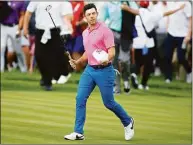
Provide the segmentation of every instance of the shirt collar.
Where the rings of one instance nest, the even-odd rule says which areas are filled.
[[[98,29],[101,24],[100,22],[97,22],[95,25],[94,29],[91,30],[89,26],[88,28],[88,32],[90,32],[94,30]]]

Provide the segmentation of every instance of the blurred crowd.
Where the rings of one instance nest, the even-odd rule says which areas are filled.
[[[103,22],[114,32],[116,54],[113,65],[116,70],[116,76],[114,93],[122,93],[121,85],[120,85],[123,80],[124,88],[123,92],[130,93],[130,84],[136,89],[140,89],[149,90],[148,80],[152,76],[150,75],[159,76],[163,75],[165,83],[171,83],[174,78],[184,80],[188,83],[192,82],[192,1],[180,2],[160,1],[155,0],[151,1],[121,1],[91,2],[96,5],[98,12],[98,20]],[[1,1],[0,6],[1,45],[1,73],[8,71],[11,71],[18,68],[23,73],[33,73],[35,68],[45,67],[40,65],[44,58],[44,55],[41,55],[41,60],[36,56],[37,34],[37,21],[47,19],[36,15],[41,15],[39,11],[32,8],[32,2],[28,1]],[[62,39],[63,50],[62,55],[66,58],[57,60],[66,61],[58,66],[65,68],[63,72],[57,74],[57,76],[52,76],[50,85],[58,83],[59,84],[65,84],[71,76],[72,71],[80,72],[87,64],[80,64],[74,71],[70,66],[68,57],[65,53],[66,49],[68,51],[73,59],[79,59],[84,52],[82,33],[87,27],[87,21],[84,19],[83,10],[85,4],[90,3],[87,1],[69,1],[64,1],[65,5],[65,10],[63,7],[63,14],[66,9],[65,15],[66,16],[62,23],[69,28],[57,39]],[[32,12],[28,26],[24,24],[27,18],[26,11]],[[47,25],[53,25],[54,29],[54,24],[48,14],[49,21]],[[53,5],[48,2],[35,2],[38,3],[44,3],[44,5]],[[42,77],[48,74],[41,73]],[[51,2],[55,4],[60,2]],[[48,59],[52,58],[51,54]],[[138,80],[140,75],[141,81]],[[57,21],[55,18],[53,21]]]

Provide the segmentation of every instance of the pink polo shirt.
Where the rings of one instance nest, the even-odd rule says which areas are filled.
[[[99,65],[99,62],[93,57],[92,53],[97,49],[101,49],[107,52],[108,54],[108,49],[114,46],[115,46],[114,41],[114,37],[113,33],[104,23],[98,22],[97,22],[94,29],[92,30],[90,30],[89,26],[88,28],[84,30],[83,35],[83,42],[86,54],[87,54],[88,60],[88,64],[91,65]]]

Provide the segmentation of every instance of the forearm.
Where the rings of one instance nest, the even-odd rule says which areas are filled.
[[[63,16],[63,20],[64,22],[67,26],[70,31],[72,31],[73,30],[71,22],[73,19],[73,15],[70,14],[68,15]]]
[[[169,22],[169,20],[170,22],[169,17],[167,17],[166,22],[166,30],[168,33]]]
[[[111,61],[112,61],[115,55],[115,47],[112,47],[108,49],[108,60]]]
[[[192,33],[192,15],[189,19],[188,34],[188,36],[191,37]]]
[[[132,8],[126,5],[127,6],[123,6],[125,7],[124,11],[125,10],[135,15],[139,15],[139,10],[135,9]]]
[[[83,25],[88,23],[83,19],[77,23],[79,24],[77,25]]]
[[[18,30],[22,30],[23,26],[24,18],[24,14],[23,12],[20,16],[19,20],[18,29]]]
[[[85,63],[88,59],[85,51],[82,56],[77,60],[77,64]]]
[[[163,15],[164,17],[167,16],[171,15],[175,13],[181,9],[182,8],[178,8],[173,10],[171,10],[163,13],[165,14]]]
[[[24,18],[24,22],[23,29],[28,30],[29,24],[30,18],[31,20],[32,13],[28,11],[26,11]]]

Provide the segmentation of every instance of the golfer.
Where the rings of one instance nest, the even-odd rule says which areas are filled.
[[[71,66],[74,68],[79,64],[88,61],[88,64],[85,69],[80,79],[77,96],[76,97],[76,114],[74,132],[68,135],[64,136],[65,139],[70,140],[85,140],[83,129],[86,117],[86,104],[87,100],[91,93],[94,89],[96,85],[99,87],[104,105],[116,115],[121,121],[124,127],[125,131],[125,139],[130,140],[134,135],[134,121],[126,112],[121,106],[121,105],[115,102],[113,94],[113,89],[115,77],[115,73],[113,67],[111,63],[115,55],[115,50],[114,37],[112,32],[104,23],[97,22],[97,18],[98,14],[97,9],[95,5],[90,3],[90,4],[85,5],[84,10],[84,14],[86,19],[88,23],[88,27],[83,33],[83,42],[85,51],[81,58],[75,60],[71,59],[70,62]]]

